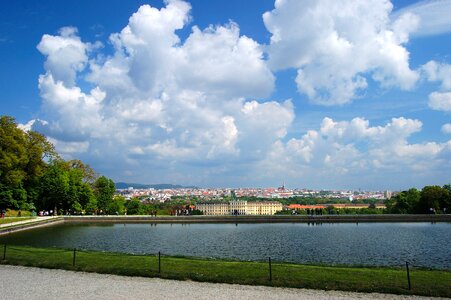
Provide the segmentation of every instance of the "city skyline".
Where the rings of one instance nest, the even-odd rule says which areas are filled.
[[[45,135],[65,159],[81,159],[98,172],[118,182],[160,182],[205,187],[279,186],[283,181],[287,186],[332,190],[401,190],[429,185],[443,185],[451,182],[451,21],[449,17],[451,1],[293,1],[216,1],[104,1],[68,3],[20,0],[1,4],[0,54],[4,58],[0,72],[1,114],[13,116],[24,130],[35,130]]]

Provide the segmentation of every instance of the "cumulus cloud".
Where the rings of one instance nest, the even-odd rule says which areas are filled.
[[[441,34],[451,32],[451,20],[449,17],[449,13],[451,10],[451,0],[424,0],[426,1],[421,1],[403,8],[392,15],[392,19],[397,19],[407,14],[415,14],[419,19],[419,24],[417,29],[412,34],[416,36],[427,36]]]
[[[74,86],[77,72],[83,70],[88,60],[88,51],[89,51],[97,46],[87,43],[83,43],[77,34],[78,32],[76,28],[72,27],[64,27],[59,30],[59,36],[54,36],[46,34],[45,33],[37,47],[42,54],[46,56],[46,60],[44,66],[47,71],[52,73],[54,78],[58,81],[64,82],[67,86]]]
[[[433,60],[428,62],[421,67],[421,70],[428,81],[433,82],[441,82],[441,89],[446,90],[451,90],[451,65],[444,63],[439,63]]]
[[[182,43],[176,31],[185,27],[190,20],[190,5],[183,1],[167,1],[165,8],[158,9],[144,4],[131,16],[127,25],[120,32],[109,35],[113,53],[107,56],[90,43],[81,40],[75,28],[69,27],[61,29],[58,35],[44,35],[38,46],[39,51],[46,56],[45,68],[46,72],[39,77],[39,88],[48,122],[30,125],[49,136],[63,155],[70,156],[78,153],[113,169],[112,162],[117,163],[116,171],[131,165],[137,174],[148,168],[165,168],[169,173],[172,165],[187,169],[194,165],[213,166],[219,163],[232,164],[244,157],[249,160],[261,159],[276,140],[284,138],[294,118],[294,108],[290,100],[281,103],[274,101],[261,102],[255,99],[269,96],[273,91],[275,78],[265,62],[262,47],[256,41],[240,34],[239,26],[232,22],[203,29],[194,26],[190,35]],[[156,173],[152,180],[159,180]]]
[[[445,124],[441,127],[441,131],[446,134],[451,134],[451,123],[447,123]]]
[[[299,92],[306,94],[312,102],[325,105],[345,104],[358,97],[360,92],[364,91],[368,85],[367,75],[384,86],[397,86],[405,90],[411,89],[419,77],[417,73],[409,68],[409,53],[403,45],[407,42],[410,32],[415,29],[419,20],[414,14],[405,14],[393,22],[389,19],[393,5],[387,0],[357,1],[309,1],[287,0],[275,2],[275,9],[262,15],[265,25],[271,35],[271,41],[268,47],[269,63],[273,70],[292,68],[298,69],[296,81]]]
[[[391,4],[387,1],[354,2],[276,1],[276,9],[265,14],[264,21],[272,36],[270,45],[265,46],[240,33],[239,25],[233,22],[201,28],[194,26],[184,41],[177,33],[191,23],[190,4],[180,0],[171,0],[161,10],[144,4],[132,15],[124,29],[110,35],[104,50],[99,42],[82,41],[75,27],[63,27],[56,35],[44,34],[37,48],[45,57],[44,70],[38,81],[44,117],[21,126],[26,130],[32,128],[47,135],[65,158],[79,157],[115,179],[143,182],[177,182],[183,184],[225,185],[230,183],[266,181],[273,176],[298,178],[304,174],[316,178],[330,173],[363,175],[374,169],[391,170],[401,167],[422,172],[430,165],[431,171],[450,162],[451,142],[443,144],[431,142],[410,144],[407,139],[421,130],[422,124],[419,120],[396,118],[383,126],[371,126],[363,117],[340,122],[324,117],[319,129],[309,131],[301,137],[294,137],[290,129],[296,116],[292,100],[264,101],[260,99],[270,97],[275,87],[274,69],[296,68],[298,89],[309,96],[314,102],[328,105],[348,103],[367,87],[367,75],[385,86],[396,85],[406,89],[411,88],[419,75],[408,66],[408,51],[403,47],[418,19],[412,14],[406,14],[394,21],[390,21]],[[431,63],[420,70],[431,80],[440,81],[446,88],[446,66]]]
[[[446,111],[451,111],[451,92],[443,92],[445,93],[438,92],[434,92],[429,95],[429,104],[428,102],[429,107],[435,110]]]
[[[285,174],[301,174],[309,178],[309,182],[315,182],[323,185],[327,184],[332,185],[338,182],[342,185],[360,184],[379,174],[384,174],[389,177],[396,173],[403,174],[414,172],[417,177],[428,177],[431,173],[438,174],[445,174],[450,166],[450,152],[451,140],[445,143],[427,142],[409,144],[408,139],[415,133],[421,131],[422,122],[414,119],[400,118],[394,118],[383,126],[370,126],[369,121],[362,118],[355,118],[349,121],[336,121],[327,117],[322,120],[319,130],[310,130],[299,138],[292,138],[285,144],[278,141],[274,143],[272,149],[267,158],[261,162],[260,170],[271,169],[276,177]],[[371,185],[370,181],[363,184]],[[329,182],[324,182],[326,177]],[[355,181],[351,184],[352,177]]]
[[[446,111],[451,111],[451,65],[444,63],[439,63],[432,60],[421,66],[420,70],[424,78],[426,78],[430,82],[440,82],[440,91],[432,92],[429,96],[429,107],[435,110]]]

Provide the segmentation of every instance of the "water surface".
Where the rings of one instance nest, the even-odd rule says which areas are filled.
[[[143,254],[152,254],[160,251],[165,254],[202,257],[229,258],[243,260],[266,260],[269,256],[274,260],[287,262],[387,266],[401,266],[407,261],[416,266],[451,269],[451,223],[332,223],[326,223],[314,225],[303,223],[281,223],[277,224],[116,224],[64,224],[24,231],[0,237],[0,243],[46,247],[74,248],[81,249]]]

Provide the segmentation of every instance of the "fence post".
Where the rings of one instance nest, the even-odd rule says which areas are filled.
[[[158,272],[161,276],[161,253],[159,250],[158,255]]]
[[[271,257],[269,257],[269,280],[271,283],[272,279],[272,270]]]
[[[6,250],[7,246],[8,245],[4,244],[4,251],[3,256],[3,260],[6,260]]]
[[[410,275],[409,268],[409,264],[406,260],[407,279],[408,281],[408,289],[411,290],[411,286]]]
[[[73,251],[73,266],[75,266],[76,256],[76,248],[74,248]]]

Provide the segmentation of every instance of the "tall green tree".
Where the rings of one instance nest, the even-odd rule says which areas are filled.
[[[125,202],[125,207],[127,210],[127,214],[130,215],[135,215],[142,214],[142,205],[139,199],[135,198]]]
[[[403,191],[385,202],[387,209],[388,213],[403,214],[411,214],[420,212],[419,206],[420,198],[420,192],[416,188],[412,188],[406,191]]]
[[[0,207],[7,208],[20,208],[32,206],[38,195],[39,179],[44,174],[46,167],[46,163],[45,159],[56,155],[52,144],[48,142],[44,136],[34,131],[25,131],[19,128],[15,122],[14,118],[7,116],[0,116]]]
[[[39,210],[53,210],[57,211],[61,209],[63,210],[67,210],[71,207],[70,198],[71,200],[70,180],[66,162],[60,159],[58,159],[50,162],[50,163],[40,181],[40,193],[36,205]]]
[[[105,213],[113,215],[116,214],[120,214],[120,215],[124,214],[125,208],[125,198],[122,196],[115,196],[109,203]]]
[[[48,160],[56,159],[57,155],[52,144],[42,135],[33,131],[28,131],[26,137],[26,149],[28,156],[28,160],[25,168],[26,176],[24,180],[24,187],[27,193],[27,202],[30,204],[35,203],[39,194],[39,182],[46,170]]]
[[[94,185],[94,193],[96,197],[97,201],[97,208],[103,212],[107,212],[109,207],[113,200],[113,198],[115,191],[115,186],[114,182],[110,179],[104,176],[100,176],[95,182]]]
[[[26,177],[25,167],[28,162],[28,157],[25,146],[26,142],[26,136],[24,132],[16,126],[13,118],[6,116],[2,116],[0,119],[0,206],[4,208],[18,208],[21,203],[26,201],[26,191],[23,186],[23,182]]]
[[[451,211],[451,184],[447,184],[443,186],[443,189],[448,191],[448,198],[443,205],[442,210],[443,208],[446,213],[450,213]]]
[[[448,190],[443,188],[439,186],[425,186],[421,192],[421,196],[420,207],[421,213],[428,213],[431,209],[437,212],[443,210],[446,206],[449,200],[449,194]]]

